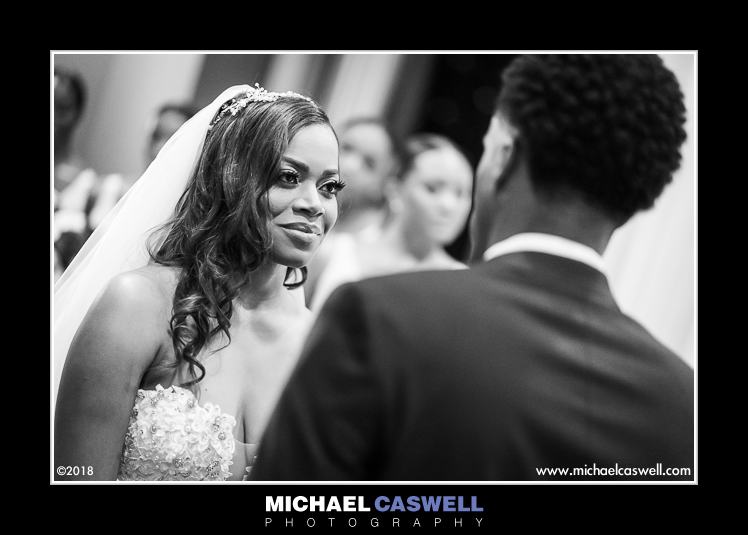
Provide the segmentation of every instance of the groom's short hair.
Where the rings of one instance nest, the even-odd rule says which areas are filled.
[[[571,191],[611,216],[618,224],[622,224],[638,211],[650,208],[680,165],[680,147],[686,137],[683,95],[676,78],[657,55],[555,55],[522,56],[514,60],[502,74],[503,85],[497,101],[497,109],[519,132],[520,143],[525,143],[531,178],[538,190],[551,196]]]

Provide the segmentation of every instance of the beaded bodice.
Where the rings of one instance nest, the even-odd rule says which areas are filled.
[[[217,405],[210,403],[201,406],[191,391],[175,385],[165,389],[159,384],[155,390],[139,390],[130,417],[118,474],[118,480],[174,480],[178,481],[201,480],[224,480],[229,478],[235,446],[233,431],[236,422],[233,416],[223,413]]]

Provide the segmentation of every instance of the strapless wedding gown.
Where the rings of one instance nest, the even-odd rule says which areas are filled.
[[[166,389],[159,385],[153,390],[139,390],[131,413],[118,473],[118,480],[156,481],[160,480],[179,481],[209,480],[220,481],[228,479],[236,447],[233,431],[236,422],[233,416],[223,413],[217,405],[210,403],[200,405],[191,390],[175,386]],[[239,443],[240,447],[254,450],[256,445]]]

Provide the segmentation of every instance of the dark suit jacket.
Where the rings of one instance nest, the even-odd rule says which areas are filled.
[[[511,253],[467,270],[413,273],[365,280],[338,288],[323,308],[266,431],[251,478],[261,480],[610,480],[598,469],[623,468],[689,468],[693,480],[694,411],[694,371],[617,307],[604,275],[585,264],[546,253]],[[588,473],[563,476],[538,475],[537,468],[586,468]],[[632,479],[671,480],[678,478],[646,475]]]

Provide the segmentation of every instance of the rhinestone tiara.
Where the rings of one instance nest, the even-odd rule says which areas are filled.
[[[283,97],[293,97],[302,99],[309,102],[313,102],[311,98],[292,91],[280,92],[269,92],[257,83],[255,85],[239,96],[233,98],[221,107],[219,112],[209,126],[209,130],[224,117],[230,113],[233,117],[241,110],[246,107],[249,102],[271,102]]]

